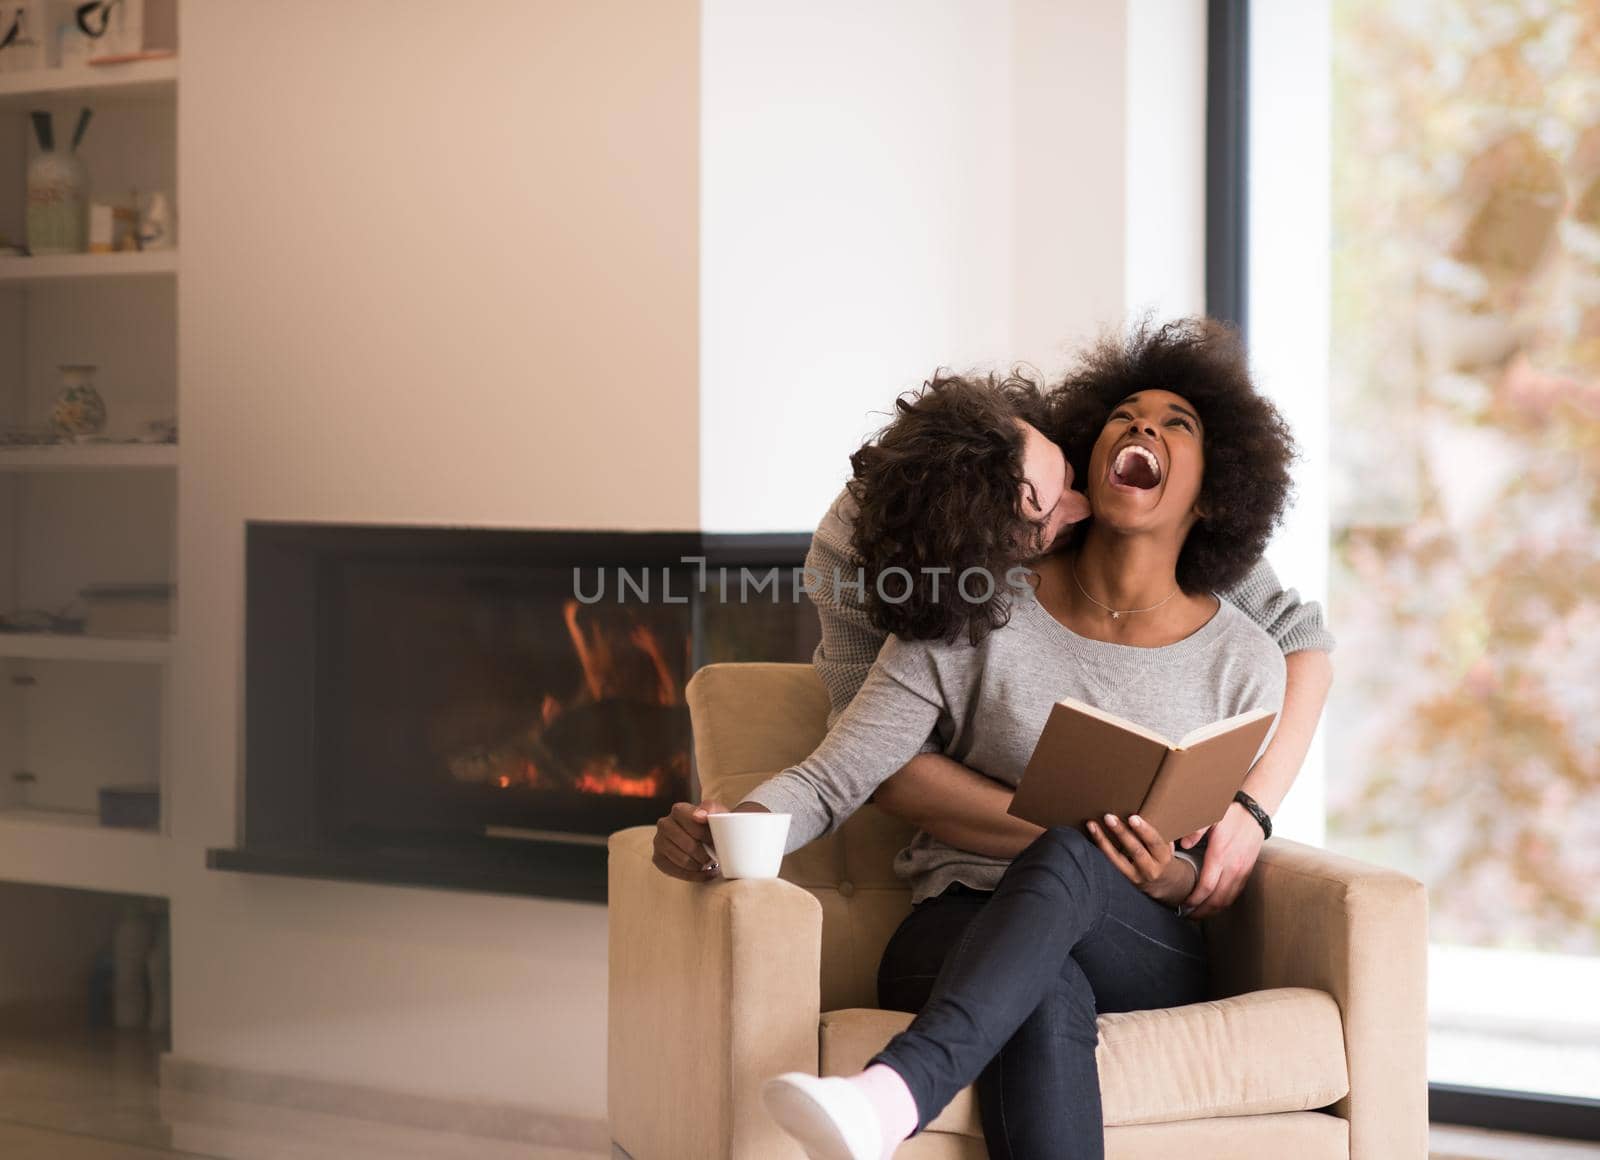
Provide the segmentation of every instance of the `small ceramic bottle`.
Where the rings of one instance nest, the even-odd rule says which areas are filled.
[[[84,441],[105,431],[107,414],[104,400],[94,386],[94,379],[97,368],[91,364],[60,365],[62,388],[58,394],[51,413],[52,426],[58,434],[76,441]]]

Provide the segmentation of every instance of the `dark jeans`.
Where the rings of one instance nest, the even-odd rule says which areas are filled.
[[[1103,1121],[1096,1057],[1097,1013],[1177,1006],[1207,999],[1207,952],[1201,926],[1141,892],[1076,828],[1049,829],[1011,864],[992,895],[958,885],[917,905],[892,936],[879,967],[879,1002],[885,1008],[920,1014],[870,1062],[887,1064],[904,1078],[919,1108],[918,1133],[966,1086],[976,1082],[985,1139],[991,1160],[1098,1160],[1104,1156]]]

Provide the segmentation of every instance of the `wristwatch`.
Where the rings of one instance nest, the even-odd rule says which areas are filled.
[[[1234,796],[1233,800],[1243,805],[1251,814],[1263,829],[1265,838],[1270,838],[1272,831],[1272,825],[1270,817],[1254,798],[1241,789]]]

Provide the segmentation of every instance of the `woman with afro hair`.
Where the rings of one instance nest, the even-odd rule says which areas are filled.
[[[757,787],[736,808],[790,813],[789,851],[833,831],[934,734],[948,757],[1014,788],[1055,701],[1073,696],[1172,738],[1229,716],[1283,706],[1285,664],[1281,648],[1251,618],[1215,594],[1251,570],[1288,503],[1293,442],[1275,407],[1254,388],[1235,332],[1209,320],[1185,320],[1102,340],[1054,394],[1044,423],[1086,491],[1093,514],[1012,580],[1007,616],[977,640],[888,638],[860,689],[813,755]],[[763,1091],[770,1113],[815,1157],[878,1158],[927,1126],[961,1089],[976,1082],[988,1153],[998,1158],[1104,1156],[1097,1060],[1097,1013],[1177,1006],[1207,999],[1209,983],[1204,931],[1182,902],[1195,887],[1195,871],[1146,820],[1108,817],[1044,829],[1012,858],[982,855],[919,831],[895,865],[912,886],[913,909],[890,940],[879,966],[879,1004],[916,1015],[857,1075],[821,1078],[795,1072],[769,1080]]]

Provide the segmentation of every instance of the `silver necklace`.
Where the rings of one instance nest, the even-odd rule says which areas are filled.
[[[1076,574],[1075,561],[1070,561],[1069,568],[1074,582],[1081,594],[1092,603],[1110,613],[1111,619],[1116,620],[1125,615],[1152,611],[1161,607],[1178,594],[1181,586],[1176,586],[1170,595],[1156,604],[1143,608],[1120,610],[1115,609],[1097,600],[1084,589]]]

